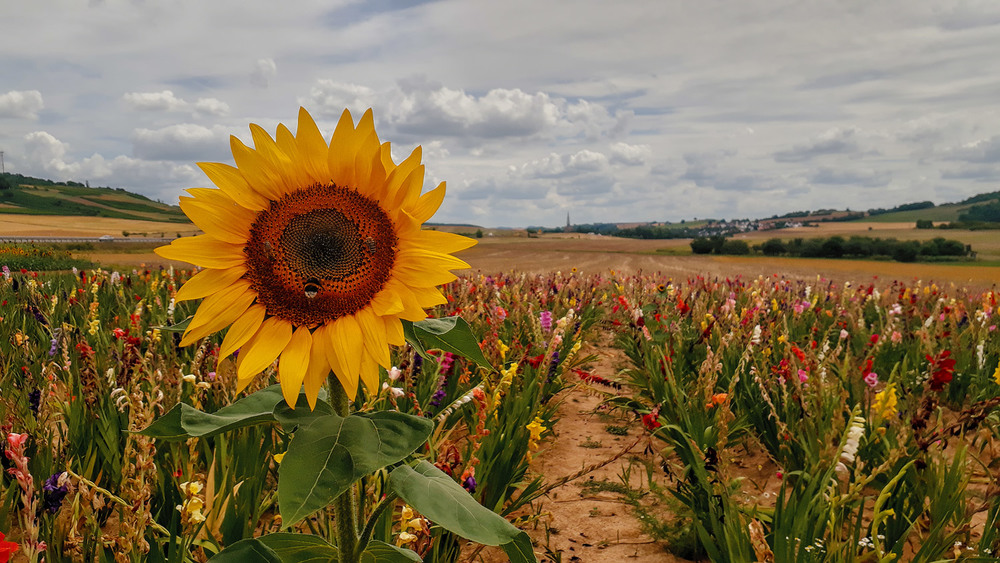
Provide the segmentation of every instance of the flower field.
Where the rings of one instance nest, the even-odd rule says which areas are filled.
[[[467,276],[444,287],[447,303],[431,311],[436,318],[406,347],[396,348],[376,394],[359,394],[353,406],[358,413],[403,412],[434,423],[428,441],[412,455],[433,464],[483,505],[525,529],[537,527],[549,488],[560,475],[536,475],[529,464],[557,428],[560,392],[573,385],[590,386],[647,433],[649,484],[643,495],[670,498],[671,514],[646,518],[650,532],[669,550],[715,561],[886,561],[992,560],[1000,544],[997,445],[1000,363],[995,292],[945,291],[932,284],[840,284],[771,278],[670,280],[651,275],[512,274]],[[271,420],[180,437],[141,431],[182,404],[212,414],[237,402],[235,361],[217,361],[221,336],[179,348],[180,332],[171,327],[191,315],[195,305],[172,297],[192,272],[164,270],[121,272],[95,270],[70,273],[7,272],[0,280],[2,370],[0,414],[5,439],[0,497],[0,531],[15,561],[204,561],[243,540],[292,529],[337,543],[329,510],[319,510],[289,527],[282,521],[275,485],[292,432]],[[371,538],[417,552],[427,561],[455,561],[480,555],[481,550],[400,500],[385,506],[387,471],[360,475],[359,515],[374,517]],[[454,314],[465,319],[483,357],[453,339],[433,339],[433,326]],[[591,369],[609,334],[628,360],[619,372],[598,373]],[[758,451],[766,453],[767,484],[748,477],[741,460]],[[274,366],[252,382],[245,393],[267,393],[276,378]]]

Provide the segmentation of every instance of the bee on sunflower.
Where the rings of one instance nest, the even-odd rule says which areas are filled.
[[[423,309],[447,302],[437,287],[457,278],[451,271],[470,267],[452,254],[476,244],[468,237],[420,228],[439,208],[445,193],[445,183],[422,195],[424,173],[419,146],[397,166],[390,155],[390,143],[379,141],[369,109],[355,126],[351,113],[345,109],[328,144],[307,110],[300,108],[296,134],[279,124],[274,139],[257,124],[250,124],[253,149],[232,136],[231,145],[236,167],[220,163],[197,163],[217,188],[194,188],[180,198],[181,209],[205,234],[176,240],[155,250],[163,258],[188,262],[203,268],[176,293],[176,301],[203,299],[184,334],[181,345],[189,345],[228,326],[219,355],[220,361],[240,349],[237,359],[238,393],[276,360],[283,397],[293,409],[302,386],[313,409],[320,389],[332,370],[348,397],[355,397],[360,381],[370,393],[378,390],[379,366],[390,367],[389,346],[404,344],[402,320],[417,322],[427,317]]]

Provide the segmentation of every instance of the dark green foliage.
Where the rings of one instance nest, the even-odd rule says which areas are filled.
[[[719,250],[719,254],[732,255],[746,255],[750,254],[750,248],[747,242],[741,240],[729,239],[724,241]]]
[[[767,256],[778,256],[787,252],[785,244],[778,238],[767,239],[761,246],[760,249],[763,254]]]
[[[963,222],[1000,222],[1000,202],[996,202],[974,205],[965,212],[959,215],[959,220]]]

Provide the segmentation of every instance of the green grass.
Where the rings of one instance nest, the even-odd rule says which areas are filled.
[[[137,220],[183,223],[189,222],[179,208],[157,203],[137,194],[105,188],[84,188],[68,186],[44,186],[40,187],[18,187],[0,191],[0,203],[15,206],[0,208],[0,213],[13,214],[104,217]],[[99,196],[112,193],[117,197],[105,199]]]
[[[918,220],[929,220],[937,222],[944,222],[957,221],[960,215],[976,204],[974,202],[969,204],[946,204],[924,209],[909,211],[904,211],[888,213],[867,217],[857,220],[857,222],[870,223],[901,222],[915,222]]]

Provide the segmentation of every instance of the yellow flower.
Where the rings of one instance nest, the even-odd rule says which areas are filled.
[[[505,360],[506,354],[509,350],[509,346],[506,345],[502,340],[498,340],[499,346],[499,350],[502,361],[504,358]]]
[[[787,340],[787,336],[785,335],[780,335],[777,340],[780,343],[785,343]]]
[[[438,209],[445,192],[445,183],[421,196],[424,174],[420,147],[398,165],[392,161],[389,144],[381,142],[375,132],[370,109],[357,124],[345,110],[328,144],[310,115],[301,108],[296,133],[279,124],[275,138],[253,123],[250,127],[255,148],[249,148],[234,137],[230,140],[236,167],[218,163],[198,163],[218,189],[194,188],[180,202],[182,210],[206,234],[178,239],[155,250],[163,258],[190,262],[204,268],[177,292],[176,301],[204,298],[183,337],[183,346],[230,326],[220,349],[220,360],[241,349],[237,363],[237,388],[239,392],[276,360],[285,401],[292,407],[303,384],[311,408],[328,373],[333,370],[349,397],[355,396],[360,381],[372,394],[378,390],[379,365],[389,368],[389,346],[404,344],[401,320],[418,321],[427,317],[424,308],[447,302],[436,286],[457,279],[450,271],[469,267],[451,254],[476,244],[472,238],[420,228]]]
[[[889,383],[887,387],[882,391],[876,393],[872,408],[880,419],[891,419],[895,417],[897,413],[897,408],[898,400],[897,396],[896,383]]]
[[[283,452],[278,454],[274,454],[273,457],[276,463],[280,464],[281,463],[286,452]]]
[[[526,425],[526,429],[528,429],[530,434],[528,446],[527,459],[531,461],[531,453],[538,450],[539,446],[538,442],[541,438],[541,434],[545,432],[548,428],[542,425],[542,421],[539,417],[535,417],[533,421],[530,424]]]
[[[997,367],[992,376],[995,382],[999,385],[1000,385],[1000,363],[999,361]]]

